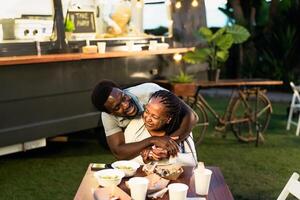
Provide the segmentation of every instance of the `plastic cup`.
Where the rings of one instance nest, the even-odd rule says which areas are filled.
[[[0,41],[2,41],[4,36],[3,35],[3,27],[1,23],[0,26]]]
[[[106,43],[104,42],[97,42],[98,53],[105,53],[106,49]]]
[[[131,198],[134,200],[144,200],[146,199],[146,195],[149,182],[149,181],[147,178],[143,177],[134,177],[130,179],[129,179],[128,183],[130,190]]]
[[[128,51],[133,51],[134,49],[134,41],[128,41],[127,40],[126,45],[128,49]]]
[[[202,195],[208,195],[208,194],[210,183],[212,172],[211,170],[207,169],[196,169],[194,170],[195,182],[195,190],[197,194]]]
[[[157,50],[157,44],[158,44],[156,40],[150,40],[149,45],[149,50]]]
[[[185,200],[187,196],[187,192],[189,187],[188,186],[188,185],[181,183],[173,183],[169,185],[168,184],[169,196],[169,200]]]

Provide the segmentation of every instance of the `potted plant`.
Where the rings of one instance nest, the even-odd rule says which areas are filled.
[[[196,84],[194,82],[194,77],[191,75],[189,75],[182,70],[181,69],[179,74],[175,76],[170,78],[171,86],[171,88],[169,88],[172,92],[178,96],[183,96],[187,97],[190,96],[194,96],[196,92],[197,88]]]
[[[179,74],[170,78],[166,79],[158,79],[154,80],[154,82],[167,89],[171,91],[178,96],[185,97],[194,96],[196,92],[197,88],[196,84],[195,84],[193,76],[188,74],[184,73],[182,69],[181,68]]]
[[[209,66],[208,75],[209,80],[213,80],[212,74],[215,73],[214,81],[217,81],[219,73],[220,73],[220,69],[227,60],[229,56],[229,50],[233,44],[239,44],[245,42],[249,38],[250,34],[247,29],[239,25],[234,25],[232,26],[228,26],[220,28],[214,33],[210,28],[204,27],[200,28],[197,33],[206,43],[206,47],[200,48],[196,48],[194,51],[186,53],[183,58],[186,62],[192,64],[208,62]]]
[[[72,38],[72,33],[75,29],[75,25],[74,24],[72,20],[71,22],[71,20],[67,18],[65,22],[65,31],[66,39],[69,40]]]

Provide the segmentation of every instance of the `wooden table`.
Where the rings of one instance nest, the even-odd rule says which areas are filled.
[[[206,199],[209,200],[232,200],[234,199],[229,189],[219,168],[217,167],[206,167],[213,171],[211,179],[209,193]],[[93,192],[98,186],[97,180],[93,175],[94,171],[91,171],[91,164],[90,164],[74,198],[76,200],[93,200]],[[171,181],[170,183],[175,182],[179,182],[187,184],[189,187],[187,197],[201,197],[195,193],[195,188],[193,172],[193,167],[183,167],[184,171],[182,175],[175,181]],[[130,194],[129,189],[125,186],[125,182],[129,178],[124,178],[119,186],[119,187],[129,194]],[[140,168],[135,176],[145,176],[144,172]],[[168,192],[163,197],[157,200],[168,200]]]
[[[217,81],[198,81],[197,80],[196,85],[202,88],[213,87],[230,87],[249,86],[257,86],[255,87],[263,86],[282,85],[283,83],[283,81],[277,80],[257,79],[221,79]]]

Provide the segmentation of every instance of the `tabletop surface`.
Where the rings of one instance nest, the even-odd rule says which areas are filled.
[[[166,49],[162,49],[153,51],[148,50],[140,51],[114,51],[102,53],[68,53],[37,55],[14,56],[2,57],[0,57],[0,66],[14,65],[21,64],[46,63],[50,62],[73,61],[93,59],[114,58],[118,57],[143,56],[165,54],[184,53],[189,51],[193,49],[194,48],[170,48]]]
[[[232,200],[234,199],[229,189],[219,168],[217,167],[206,167],[212,170],[213,174],[212,174],[210,186],[209,193],[207,197],[206,196],[207,200]],[[90,164],[74,198],[76,200],[93,200],[93,191],[98,187],[99,187],[96,179],[93,175],[94,172],[91,169],[91,164]],[[183,167],[184,171],[179,178],[175,181],[171,181],[170,183],[177,182],[186,183],[189,187],[187,197],[201,197],[195,193],[195,188],[193,172],[193,167]],[[125,186],[125,182],[129,178],[124,178],[119,186],[119,187],[129,194],[129,189]],[[146,176],[140,167],[135,176]],[[157,200],[168,200],[168,192],[162,197]]]
[[[283,81],[277,80],[257,79],[221,79],[217,81],[198,81],[196,84],[201,87],[216,87],[223,86],[221,87],[228,86],[263,86],[278,85],[282,85],[283,83]]]
[[[258,79],[221,79],[217,81],[207,81],[203,80],[199,81],[194,81],[193,84],[200,87],[228,87],[249,86],[265,86],[278,85],[282,85],[284,81],[278,80]],[[169,84],[169,81],[167,80],[155,80],[154,82],[158,84],[164,85]]]

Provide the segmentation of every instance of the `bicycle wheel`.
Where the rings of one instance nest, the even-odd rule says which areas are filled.
[[[264,133],[267,128],[269,123],[272,110],[270,101],[263,92],[258,92],[258,99],[256,99],[256,95],[255,90],[246,90],[242,92],[244,97],[244,101],[241,97],[237,97],[232,103],[230,119],[231,127],[234,134],[240,142],[251,142],[257,140],[256,125],[257,125],[261,134]],[[255,113],[255,108],[257,102],[257,108]],[[255,116],[256,114],[256,124],[255,121]],[[258,139],[263,140],[263,137]]]
[[[196,102],[194,97],[187,97],[183,99],[197,114],[199,119],[193,130],[193,139],[195,143],[196,144],[200,144],[202,141],[204,137],[204,135],[209,124],[207,114],[202,105],[197,101]]]

